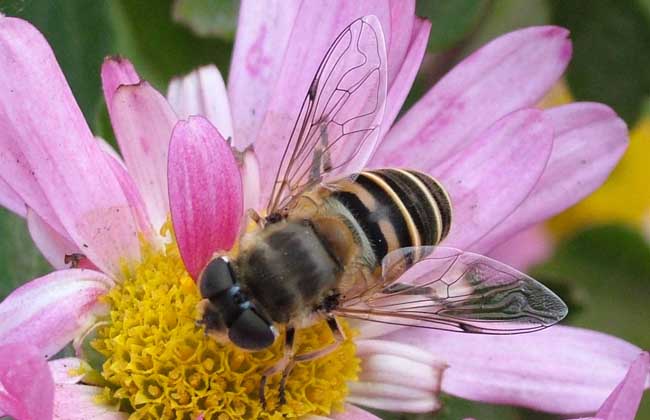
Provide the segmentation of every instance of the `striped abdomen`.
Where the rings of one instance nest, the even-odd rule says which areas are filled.
[[[449,196],[440,184],[430,176],[413,170],[393,169],[362,171],[353,182],[343,182],[337,185],[337,190],[332,193],[329,199],[334,200],[345,208],[349,213],[360,238],[371,246],[376,259],[375,264],[379,263],[388,252],[405,247],[435,245],[441,242],[448,234],[451,224],[452,211]]]

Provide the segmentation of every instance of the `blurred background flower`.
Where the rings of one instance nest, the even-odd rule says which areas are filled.
[[[544,226],[538,226],[494,251],[493,255],[529,271],[563,296],[570,306],[569,324],[610,333],[646,349],[650,348],[650,190],[650,117],[647,105],[650,89],[650,0],[591,0],[526,0],[420,0],[417,12],[433,21],[427,56],[405,109],[460,60],[488,40],[518,27],[551,23],[570,28],[575,53],[564,82],[547,99],[547,104],[559,104],[574,100],[603,102],[613,107],[631,129],[631,142],[625,156],[608,181],[588,198]],[[113,53],[130,57],[145,79],[163,92],[172,77],[187,73],[201,65],[214,63],[225,73],[228,69],[237,21],[238,0],[158,0],[151,2],[136,2],[125,0],[68,0],[64,2],[49,2],[41,0],[0,0],[0,13],[22,17],[34,23],[51,43],[81,108],[96,134],[115,144],[101,92],[99,70],[104,57]],[[24,281],[47,273],[51,269],[33,245],[23,220],[0,207],[0,300]],[[444,409],[435,418],[452,419],[471,417],[484,420],[551,419],[556,417],[516,408],[473,403],[445,396]],[[650,420],[650,399],[647,395],[641,403],[637,418]],[[428,415],[410,416],[379,413],[382,418],[434,418]]]

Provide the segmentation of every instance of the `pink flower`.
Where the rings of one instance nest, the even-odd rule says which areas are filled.
[[[6,373],[44,370],[17,355],[0,366],[0,412],[27,419],[44,418],[52,411],[55,418],[123,418],[128,406],[98,404],[120,399],[162,417],[170,408],[209,418],[208,395],[187,399],[188,388],[203,393],[207,385],[221,387],[226,373],[211,373],[215,342],[202,337],[191,311],[199,297],[164,226],[171,210],[175,238],[186,269],[195,277],[215,250],[231,248],[238,235],[244,208],[255,207],[269,194],[274,170],[304,95],[326,48],[342,28],[360,16],[374,14],[381,22],[386,42],[388,95],[377,150],[368,162],[357,162],[359,167],[406,166],[433,174],[450,190],[456,218],[445,245],[487,253],[515,234],[575,203],[603,182],[627,146],[627,129],[612,110],[601,104],[579,103],[544,111],[532,108],[566,68],[571,50],[565,29],[554,27],[529,28],[504,35],[464,60],[397,122],[393,124],[415,76],[427,42],[430,24],[414,16],[414,2],[359,2],[323,7],[282,1],[262,7],[253,1],[243,3],[227,90],[215,67],[207,67],[171,84],[167,100],[140,78],[128,60],[108,59],[101,70],[104,93],[123,161],[91,134],[46,41],[31,25],[19,19],[0,17],[0,203],[26,218],[34,241],[57,271],[23,285],[0,304],[0,349],[35,349],[36,354],[49,359],[72,340],[78,346],[80,358],[49,362],[54,385],[33,393],[26,380],[8,386]],[[612,336],[564,326],[522,336],[476,336],[360,323],[355,343],[362,367],[358,381],[350,381],[345,412],[333,418],[375,418],[352,404],[418,413],[439,408],[438,391],[481,401],[519,405],[565,414],[594,412],[641,350]],[[80,377],[91,369],[82,362],[86,335],[96,330],[93,346],[106,358],[100,373],[114,388]],[[238,376],[235,367],[247,366],[249,356],[230,352],[225,366],[244,390],[249,374]],[[229,405],[227,410],[256,410],[256,402],[249,398]],[[226,138],[241,152],[253,143],[254,149],[240,156],[243,179]],[[64,255],[84,254],[80,268],[66,268]],[[340,369],[355,369],[351,357]],[[232,398],[226,389],[213,398]],[[319,401],[306,399],[316,413]],[[314,379],[336,380],[332,375]]]

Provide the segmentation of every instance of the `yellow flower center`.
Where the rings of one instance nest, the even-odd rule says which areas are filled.
[[[249,419],[262,418],[275,419],[296,417],[308,414],[327,415],[333,410],[341,410],[348,391],[346,381],[357,379],[360,363],[355,354],[355,346],[349,339],[327,356],[296,364],[289,377],[286,390],[286,404],[278,406],[279,373],[270,378],[266,389],[267,411],[260,404],[259,387],[263,371],[282,358],[284,337],[280,335],[272,347],[263,351],[247,352],[231,344],[222,344],[207,336],[195,322],[200,316],[196,307],[201,298],[194,282],[186,272],[175,244],[170,244],[162,254],[146,250],[143,262],[105,297],[111,309],[106,324],[99,328],[91,346],[105,358],[101,374],[106,382],[101,400],[115,404],[123,411],[131,413],[131,419],[156,419],[160,418],[195,419],[201,415],[206,419]],[[333,342],[333,337],[324,322],[296,332],[297,354],[321,348]],[[343,321],[343,328],[349,338],[354,334]]]

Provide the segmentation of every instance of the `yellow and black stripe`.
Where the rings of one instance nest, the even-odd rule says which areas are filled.
[[[343,184],[340,189],[333,192],[331,196],[344,206],[354,218],[371,247],[378,263],[382,260],[387,253],[400,248],[433,245],[440,243],[448,234],[451,224],[452,211],[449,196],[441,185],[430,176],[413,170],[390,169],[360,172],[354,182]]]

